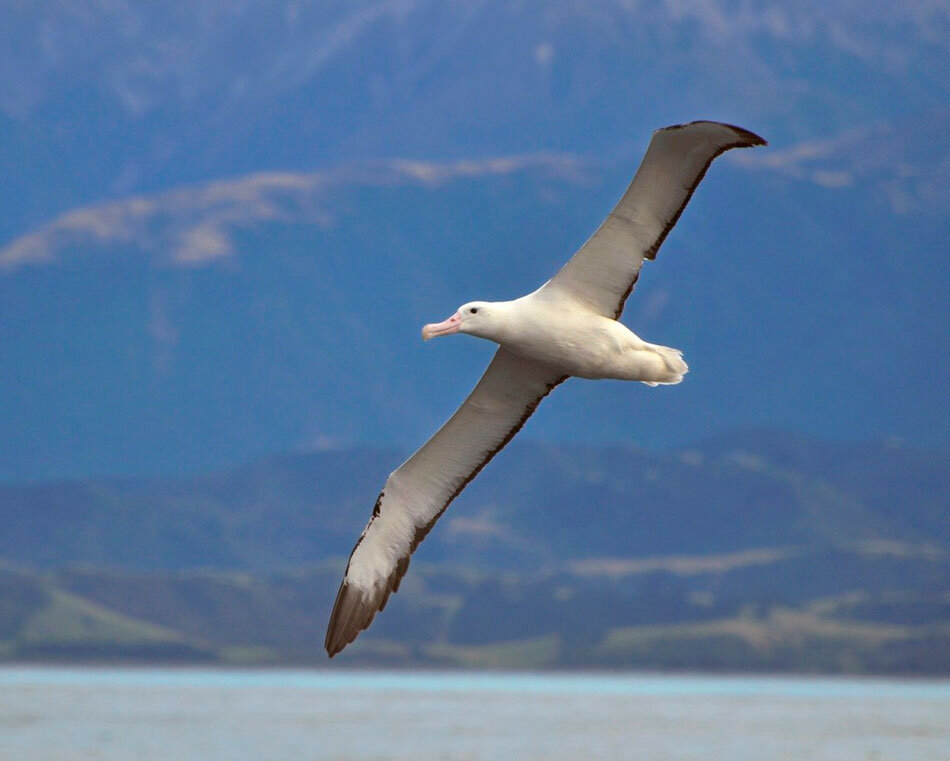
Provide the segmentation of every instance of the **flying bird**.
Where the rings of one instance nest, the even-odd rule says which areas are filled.
[[[513,301],[465,303],[447,320],[422,327],[423,339],[463,333],[491,340],[500,345],[483,376],[457,411],[423,446],[389,476],[377,498],[369,521],[352,551],[331,615],[324,645],[331,658],[365,630],[400,585],[413,552],[455,498],[520,429],[545,396],[569,377],[633,380],[651,385],[679,383],[688,369],[679,350],[647,343],[617,321],[647,259],[652,261],[714,159],[729,149],[766,145],[766,141],[748,130],[708,120],[657,129],[629,188],[601,226],[556,275],[536,291]]]

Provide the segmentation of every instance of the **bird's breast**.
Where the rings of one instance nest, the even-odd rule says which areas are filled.
[[[518,331],[513,331],[499,342],[509,350],[524,357],[550,365],[567,375],[588,378],[606,378],[605,369],[613,365],[617,356],[624,350],[622,335],[616,328],[621,327],[615,321],[593,315],[569,319],[554,320],[550,319],[525,320]]]

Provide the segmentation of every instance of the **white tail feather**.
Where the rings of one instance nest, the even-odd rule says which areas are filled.
[[[658,355],[662,362],[662,366],[658,368],[659,372],[650,379],[642,381],[650,386],[663,385],[672,385],[680,383],[688,370],[688,365],[683,359],[683,353],[679,350],[673,348],[651,344],[646,344],[646,348]]]

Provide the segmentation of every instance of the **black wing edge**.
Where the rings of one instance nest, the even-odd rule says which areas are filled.
[[[557,386],[566,380],[568,376],[563,376],[547,386],[546,392],[527,405],[521,418],[496,447],[486,452],[484,458],[460,484],[435,516],[424,526],[417,528],[408,554],[400,558],[385,584],[381,584],[366,592],[350,587],[345,577],[339,589],[330,618],[324,644],[328,656],[332,658],[349,644],[372,623],[376,614],[384,609],[391,594],[398,592],[401,581],[409,567],[411,555],[428,534],[453,501],[490,461],[521,429],[543,399]],[[382,493],[377,502],[377,507],[381,504]],[[353,553],[362,539],[362,535],[354,548]],[[374,519],[379,510],[374,508]]]
[[[726,127],[736,132],[737,140],[721,147],[713,154],[703,167],[688,190],[681,205],[667,222],[658,237],[644,254],[644,259],[655,260],[657,253],[671,230],[675,226],[698,186],[705,176],[712,162],[723,153],[734,148],[744,148],[768,145],[767,141],[760,136],[746,129],[734,125],[703,120],[698,120],[686,124],[674,125],[659,129],[657,132],[678,130],[696,124],[711,123]],[[614,319],[619,319],[622,313],[627,299],[635,286],[639,276],[638,271],[624,294],[621,298],[615,313]]]
[[[332,612],[324,645],[330,659],[341,651],[371,624],[376,614],[384,609],[391,594],[398,591],[401,581],[409,566],[410,556],[406,556],[400,559],[384,585],[375,587],[367,593],[349,585],[345,579],[340,586]]]
[[[696,120],[683,124],[672,125],[655,130],[655,132],[672,131],[692,126],[698,124],[715,124],[733,130],[742,141],[742,146],[747,147],[760,145],[764,146],[768,144],[766,140],[760,136],[744,128],[731,124],[709,120]]]

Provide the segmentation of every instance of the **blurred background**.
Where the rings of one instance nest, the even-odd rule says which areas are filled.
[[[644,339],[683,349],[692,371],[677,388],[571,381],[546,400],[515,442],[462,494],[418,553],[398,597],[336,664],[673,669],[937,674],[950,672],[950,473],[948,411],[949,12],[946,2],[551,1],[141,2],[72,1],[0,5],[0,658],[10,661],[324,664],[323,631],[346,559],[386,475],[454,410],[489,361],[491,345],[465,338],[423,345],[418,330],[470,299],[508,299],[538,287],[590,236],[627,185],[655,128],[696,119],[725,120],[762,134],[771,146],[717,160],[655,262],[648,264],[622,319]]]

